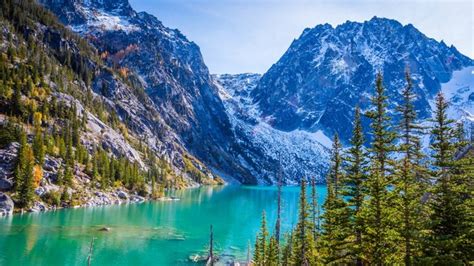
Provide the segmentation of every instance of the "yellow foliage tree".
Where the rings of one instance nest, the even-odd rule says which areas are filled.
[[[33,124],[35,127],[39,127],[41,125],[42,121],[42,113],[40,112],[35,112],[33,116]]]
[[[43,171],[41,166],[37,165],[35,165],[33,169],[33,176],[34,184],[34,188],[36,188],[38,187],[40,183],[42,178],[43,178]]]

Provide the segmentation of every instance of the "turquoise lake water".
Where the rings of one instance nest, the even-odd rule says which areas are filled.
[[[276,218],[277,189],[273,187],[224,186],[220,187],[206,187],[172,192],[173,196],[179,197],[180,201],[156,202],[63,210],[51,212],[17,215],[7,218],[0,218],[0,265],[86,265],[91,239],[95,238],[91,265],[196,265],[189,261],[189,256],[196,254],[205,254],[209,240],[209,225],[213,225],[216,250],[218,254],[228,254],[245,261],[249,240],[253,248],[255,236],[259,228],[262,209],[266,211],[269,228],[273,229]],[[287,231],[296,223],[299,187],[284,187],[282,195],[283,206],[282,217],[282,230]],[[324,186],[318,186],[319,202],[322,203],[326,192]],[[103,227],[110,227],[112,231],[106,232],[98,231]]]

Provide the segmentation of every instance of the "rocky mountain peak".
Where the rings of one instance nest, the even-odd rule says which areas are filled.
[[[271,118],[275,127],[281,130],[289,131],[300,129],[313,131],[323,129],[329,136],[338,131],[345,141],[349,137],[354,105],[368,107],[369,97],[373,90],[374,78],[377,72],[383,73],[385,87],[394,107],[400,98],[399,92],[404,85],[404,72],[406,68],[410,69],[419,97],[416,104],[421,117],[427,117],[430,113],[429,99],[441,88],[441,84],[449,81],[454,71],[473,65],[473,60],[461,54],[454,48],[426,36],[412,25],[403,25],[396,20],[376,17],[364,22],[356,22],[348,21],[335,27],[328,24],[321,25],[305,30],[299,38],[292,43],[290,47],[277,63],[273,65],[269,71],[263,75],[252,94],[255,103],[257,103],[263,118]]]

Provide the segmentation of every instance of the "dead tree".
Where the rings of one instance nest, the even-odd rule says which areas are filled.
[[[214,261],[213,244],[213,227],[214,226],[210,225],[210,236],[209,253],[207,263],[206,265],[214,265]]]
[[[279,157],[279,161],[278,180],[278,189],[277,208],[277,218],[275,228],[275,238],[278,245],[280,241],[281,216],[281,200],[282,180],[282,175],[281,162]]]
[[[320,229],[319,220],[319,208],[317,200],[318,196],[317,195],[316,185],[315,178],[314,176],[311,180],[311,188],[312,186],[311,193],[311,198],[312,202],[311,203],[311,207],[313,227],[313,236],[315,240]]]
[[[92,237],[90,245],[90,248],[88,258],[88,266],[91,266],[91,262],[93,253],[93,251],[94,237]]]

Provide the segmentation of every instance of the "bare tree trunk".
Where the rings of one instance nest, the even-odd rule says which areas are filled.
[[[207,263],[207,265],[214,265],[214,261],[213,246],[213,227],[214,226],[210,225],[210,240],[209,255]]]
[[[90,244],[90,248],[88,258],[88,266],[91,266],[91,262],[93,253],[93,250],[94,238],[93,236]]]
[[[313,236],[315,240],[316,240],[318,232],[319,232],[319,206],[318,208],[316,185],[315,178],[314,176],[311,180],[311,185],[312,189],[311,194],[311,198],[312,200],[311,205],[313,228]]]
[[[281,217],[281,199],[282,179],[282,174],[280,160],[279,162],[278,181],[278,190],[277,209],[277,217],[275,229],[275,238],[278,245],[280,241],[280,237]]]

